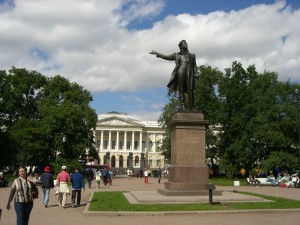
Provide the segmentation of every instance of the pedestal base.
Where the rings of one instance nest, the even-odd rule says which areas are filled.
[[[191,191],[181,191],[177,190],[161,189],[156,190],[162,195],[167,196],[208,196],[209,194],[209,190],[205,190]],[[213,195],[220,196],[222,195],[222,191],[218,190],[213,190]]]

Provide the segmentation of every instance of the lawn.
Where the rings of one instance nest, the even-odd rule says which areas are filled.
[[[240,181],[240,185],[242,186],[246,186],[247,185],[246,178],[229,179],[228,179],[225,177],[215,177],[213,178],[209,178],[209,182],[216,185],[221,186],[233,186],[235,180],[236,181]]]
[[[300,208],[300,201],[291,200],[282,198],[266,196],[252,193],[242,192],[240,193],[264,198],[273,202],[256,202],[234,203],[230,203],[218,204],[210,205],[205,203],[181,204],[129,204],[122,192],[95,192],[92,199],[89,209],[91,211],[125,211],[148,212],[171,211],[197,211],[220,210],[234,210],[257,209],[281,209],[296,208]]]

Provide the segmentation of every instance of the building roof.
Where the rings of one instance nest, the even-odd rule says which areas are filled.
[[[128,116],[127,113],[122,113],[114,111],[111,112],[103,113],[99,115],[98,116],[98,121],[103,121],[113,119],[119,119],[122,121],[126,121],[129,123],[139,124],[146,127],[151,127],[155,128],[156,127],[160,127],[157,121],[141,121],[132,117]]]

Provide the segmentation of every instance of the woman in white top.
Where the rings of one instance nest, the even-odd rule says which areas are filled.
[[[100,187],[101,175],[102,177],[101,170],[100,172],[98,168],[95,172],[95,178],[97,189],[101,188]]]

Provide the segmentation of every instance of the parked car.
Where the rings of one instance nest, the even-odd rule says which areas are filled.
[[[138,177],[142,178],[144,175],[143,169],[142,172],[140,170],[136,170],[134,171],[130,174],[131,177],[135,177],[140,178]]]

